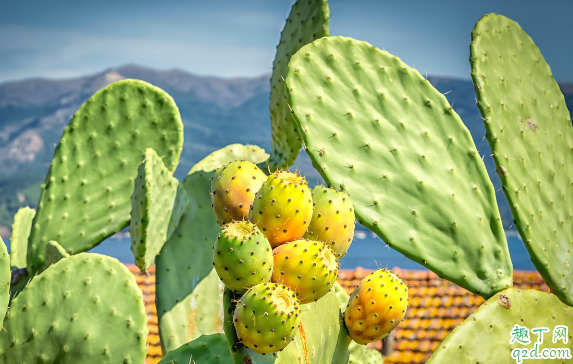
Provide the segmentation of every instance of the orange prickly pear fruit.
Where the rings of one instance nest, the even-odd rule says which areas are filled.
[[[344,314],[344,319],[351,338],[359,344],[366,344],[382,339],[395,329],[405,316],[408,303],[408,289],[401,279],[391,272],[385,269],[380,269],[363,278],[351,294],[347,308]]]
[[[273,248],[285,243],[299,239],[303,236],[311,221],[313,210],[311,192],[304,177],[290,172],[279,171],[270,175],[267,180],[256,194],[249,216],[249,220],[258,226],[266,237]]]

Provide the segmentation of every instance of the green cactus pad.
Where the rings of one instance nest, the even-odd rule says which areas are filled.
[[[286,78],[289,60],[300,48],[316,39],[329,35],[328,25],[329,21],[329,8],[326,0],[299,0],[293,6],[282,33],[273,65],[273,71],[271,79],[270,109],[272,133],[272,151],[268,164],[271,170],[279,168],[286,168],[293,164],[301,148],[302,144],[296,125],[292,119],[285,97],[284,79]]]
[[[535,266],[554,293],[566,304],[573,306],[573,215],[573,131],[571,117],[560,89],[553,77],[549,66],[532,40],[516,22],[497,14],[488,14],[477,23],[472,35],[470,60],[479,109],[485,122],[487,140],[491,147],[505,194],[511,207],[516,227],[524,241]]]
[[[6,246],[1,237],[0,238],[0,326],[4,318],[4,314],[7,310],[8,304],[10,297],[10,283],[11,279],[10,262],[10,257],[8,254]]]
[[[571,329],[573,325],[573,308],[566,306],[554,295],[536,290],[520,290],[511,288],[498,293],[483,304],[471,315],[448,335],[428,360],[427,364],[456,363],[515,363],[517,358],[512,358],[512,350],[516,348],[525,349],[533,349],[539,335],[530,331],[528,336],[531,342],[527,345],[516,341],[510,344],[513,337],[511,333],[517,325],[531,329],[538,327],[545,327],[550,330],[543,335],[543,343],[538,346],[540,351],[546,348],[571,348]],[[554,328],[559,325],[568,326],[568,345],[561,341],[554,343],[552,339]],[[534,363],[561,363],[561,360],[549,359],[543,360],[538,358]],[[524,364],[530,360],[523,360]]]
[[[14,217],[14,221],[12,227],[12,234],[10,238],[10,263],[11,269],[26,268],[26,259],[28,240],[30,234],[32,222],[36,212],[34,209],[27,207],[23,207],[18,210]]]
[[[365,42],[343,37],[326,37],[305,46],[291,58],[286,84],[289,90],[288,98],[314,166],[330,186],[350,192],[358,220],[378,235],[393,248],[443,277],[483,297],[488,297],[512,284],[512,266],[492,184],[469,132],[443,95],[416,71],[395,57]]]
[[[220,229],[212,209],[209,190],[214,170],[221,166],[237,159],[245,159],[254,162],[264,161],[267,156],[260,147],[235,144],[214,152],[194,166],[190,173],[181,184],[190,199],[190,208],[182,217],[179,225],[156,258],[156,297],[159,331],[163,352],[166,353],[177,348],[201,335],[222,332],[222,292],[223,288],[212,265],[213,257],[213,247]]]
[[[42,191],[29,242],[27,260],[28,268],[32,274],[43,268],[45,246],[49,240],[56,240],[70,253],[75,254],[88,250],[129,224],[131,205],[130,200],[142,154],[146,148],[153,148],[162,158],[167,169],[173,172],[177,166],[183,143],[183,127],[178,109],[171,97],[160,89],[142,81],[134,80],[123,80],[114,83],[97,92],[78,110],[66,128],[56,149]]]
[[[63,247],[61,247],[58,243],[54,241],[50,241],[46,246],[45,257],[45,267],[46,269],[51,265],[56,263],[61,260],[70,256]]]
[[[147,320],[141,291],[138,287],[134,277],[125,266],[115,259],[103,255],[85,253],[72,256],[54,264],[33,279],[27,286],[10,304],[10,308],[4,322],[4,329],[0,331],[0,349],[1,361],[5,363],[98,363],[143,363],[146,354]]]
[[[347,364],[383,364],[383,359],[382,355],[378,350],[372,349],[367,348],[366,346],[357,344],[353,342],[349,347],[350,352],[349,363]]]
[[[231,356],[225,335],[221,334],[214,334],[210,335],[203,335],[192,341],[168,353],[158,364],[187,364],[191,363],[196,364],[231,364],[233,360]]]
[[[136,264],[143,272],[152,265],[155,258],[180,221],[181,217],[189,208],[189,200],[185,191],[180,191],[179,182],[165,166],[162,160],[153,149],[149,148],[145,150],[143,161],[139,167],[134,191],[132,197],[132,207],[130,227],[131,242]]]

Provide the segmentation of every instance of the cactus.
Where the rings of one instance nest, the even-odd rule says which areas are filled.
[[[0,238],[0,323],[1,325],[4,318],[3,313],[7,310],[10,297],[10,283],[11,279],[10,264],[11,263],[10,258],[8,254],[6,246],[1,237]]]
[[[256,226],[248,221],[237,221],[225,225],[218,237],[213,250],[213,263],[218,275],[225,286],[232,290],[243,294],[249,288],[259,284],[269,282],[273,271],[273,254],[269,242]]]
[[[162,160],[153,149],[147,148],[144,154],[143,161],[139,167],[131,202],[132,208],[131,212],[130,233],[132,243],[131,247],[135,257],[136,264],[143,272],[149,268],[165,243],[177,226],[183,213],[189,209],[189,199],[177,180],[165,166]]]
[[[552,344],[551,338],[555,326],[562,325],[573,327],[573,308],[566,306],[554,295],[535,290],[521,290],[511,288],[497,294],[484,303],[472,314],[449,334],[435,351],[429,359],[428,364],[443,363],[486,363],[515,362],[510,358],[517,359],[512,352],[515,348],[524,349],[531,349],[535,346],[539,347],[539,353],[544,349],[569,347],[562,340]],[[510,343],[512,337],[511,333],[517,325],[528,328],[547,327],[550,331],[545,333],[542,345],[536,344],[537,334],[532,332],[529,336],[531,342],[526,345],[516,342]],[[543,360],[539,358],[538,363],[555,363],[554,359]]]
[[[232,359],[226,339],[223,334],[213,334],[209,335],[203,335],[192,341],[168,353],[158,364],[187,364],[191,363],[196,364],[228,364],[232,362]]]
[[[300,48],[316,39],[329,35],[328,25],[329,21],[329,8],[326,0],[300,0],[293,5],[289,16],[283,29],[273,65],[273,71],[270,83],[271,87],[270,104],[270,111],[272,134],[272,150],[268,164],[271,170],[289,167],[293,163],[301,148],[302,143],[289,109],[285,99],[284,78],[286,77],[288,64],[291,56],[297,52]]]
[[[251,206],[255,197],[255,193],[259,190],[263,183],[267,180],[267,176],[253,163],[246,161],[234,161],[217,169],[211,183],[211,189],[213,209],[218,221],[219,225],[227,224],[233,221],[247,220]]]
[[[345,190],[351,195],[358,220],[382,238],[391,247],[449,280],[483,297],[489,297],[512,284],[512,267],[492,184],[469,132],[442,94],[438,92],[416,71],[393,56],[367,43],[343,37],[326,37],[304,47],[292,57],[286,82],[289,102],[313,164],[329,185]]]
[[[305,179],[299,175],[288,172],[279,171],[270,175],[269,177],[256,194],[249,216],[249,220],[256,224],[267,238],[273,248],[290,241],[298,240],[302,237],[309,226],[313,211],[311,191],[308,187]]]
[[[348,364],[383,364],[383,359],[382,354],[378,350],[366,348],[365,346],[352,343],[349,348],[350,352],[350,356]]]
[[[51,240],[55,240],[71,254],[76,254],[87,250],[98,244],[107,237],[127,226],[130,218],[130,198],[141,157],[145,148],[152,148],[161,156],[167,169],[173,173],[178,162],[183,140],[182,122],[177,107],[170,96],[160,89],[142,81],[134,80],[123,80],[114,83],[97,92],[78,110],[66,128],[57,147],[43,187],[28,246],[27,264],[31,275],[43,269],[45,245]]]
[[[334,253],[327,244],[314,241],[298,240],[279,246],[273,250],[274,267],[272,275],[272,281],[284,284],[295,292],[298,300],[303,304],[316,301],[329,292],[336,281],[339,267]]]
[[[573,306],[573,214],[570,207],[573,196],[573,129],[569,112],[562,94],[537,46],[516,22],[497,14],[485,15],[476,25],[472,35],[470,60],[478,105],[486,128],[486,136],[492,150],[504,191],[512,211],[516,227],[524,241],[535,266],[554,293],[566,304]]]
[[[347,193],[328,188],[318,185],[312,191],[314,211],[309,227],[303,238],[324,242],[330,245],[338,259],[342,258],[346,253],[354,237],[355,223],[355,215],[353,206],[350,197]]]
[[[350,296],[348,306],[343,316],[350,335],[358,344],[366,344],[383,339],[400,324],[405,315],[408,304],[408,289],[401,279],[391,272],[384,269],[380,269],[363,278],[360,283],[354,290]]]
[[[50,241],[46,246],[45,257],[45,267],[46,269],[51,265],[56,263],[61,260],[70,256],[63,247],[61,247],[58,243],[54,241]]]
[[[255,286],[242,296],[234,311],[233,320],[239,341],[252,350],[261,354],[277,352],[286,347],[294,338],[300,327],[300,308],[295,292],[286,286],[275,283],[264,283]]]
[[[44,363],[142,363],[146,354],[147,320],[141,291],[137,286],[134,277],[123,264],[112,258],[95,254],[84,253],[66,258],[51,266],[33,279],[21,293],[12,301],[4,322],[4,329],[0,331],[0,352],[2,363],[35,363],[39,360]]]
[[[213,246],[221,229],[211,208],[210,185],[214,170],[237,159],[245,159],[253,162],[263,162],[269,156],[261,148],[254,146],[234,144],[214,152],[202,160],[192,168],[190,173],[181,184],[190,199],[190,208],[183,216],[179,225],[156,258],[156,298],[159,331],[163,353],[174,350],[202,334],[210,334],[222,332],[222,304],[214,304],[221,300],[222,287],[218,285],[217,275],[212,266],[213,256]],[[207,306],[204,302],[211,302]]]
[[[35,215],[36,211],[28,207],[23,207],[18,210],[14,217],[14,221],[12,227],[12,235],[10,239],[10,269],[20,269],[26,267],[26,257],[28,240],[30,233],[32,221]]]

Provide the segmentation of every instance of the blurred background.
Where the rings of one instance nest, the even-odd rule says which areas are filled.
[[[256,144],[270,151],[269,82],[276,46],[292,4],[290,0],[262,1],[106,1],[89,2],[67,1],[0,1],[0,175],[0,235],[9,239],[13,216],[20,206],[35,207],[39,198],[40,187],[63,129],[79,106],[104,85],[125,78],[139,78],[162,88],[173,96],[180,109],[185,127],[185,145],[176,176],[181,180],[193,165],[212,151],[233,143]],[[567,1],[507,1],[410,1],[406,2],[330,0],[330,35],[344,35],[367,41],[396,55],[428,77],[434,86],[448,97],[472,134],[494,182],[515,269],[534,269],[527,253],[513,227],[511,214],[498,180],[475,99],[468,60],[472,28],[484,13],[496,12],[516,20],[540,47],[564,93],[570,110],[573,106],[573,71],[571,67],[573,30],[570,25],[573,2]],[[342,268],[353,268],[359,265],[368,268],[384,267],[423,268],[384,246],[384,242],[359,225],[354,243],[364,249],[353,249],[341,262]],[[127,263],[133,262],[128,237],[123,233],[109,239],[95,250],[114,256]],[[322,181],[303,152],[293,167],[305,173],[312,185]]]

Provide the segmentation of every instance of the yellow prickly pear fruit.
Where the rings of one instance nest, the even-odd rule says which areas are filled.
[[[395,329],[405,316],[408,303],[408,289],[401,279],[391,272],[385,269],[380,269],[365,277],[350,295],[348,306],[344,314],[345,323],[351,338],[359,344],[367,344],[382,339]]]
[[[313,214],[312,195],[304,177],[290,172],[279,171],[270,175],[267,180],[256,194],[248,219],[259,227],[273,248],[285,243],[299,239],[303,236],[309,225]]]

